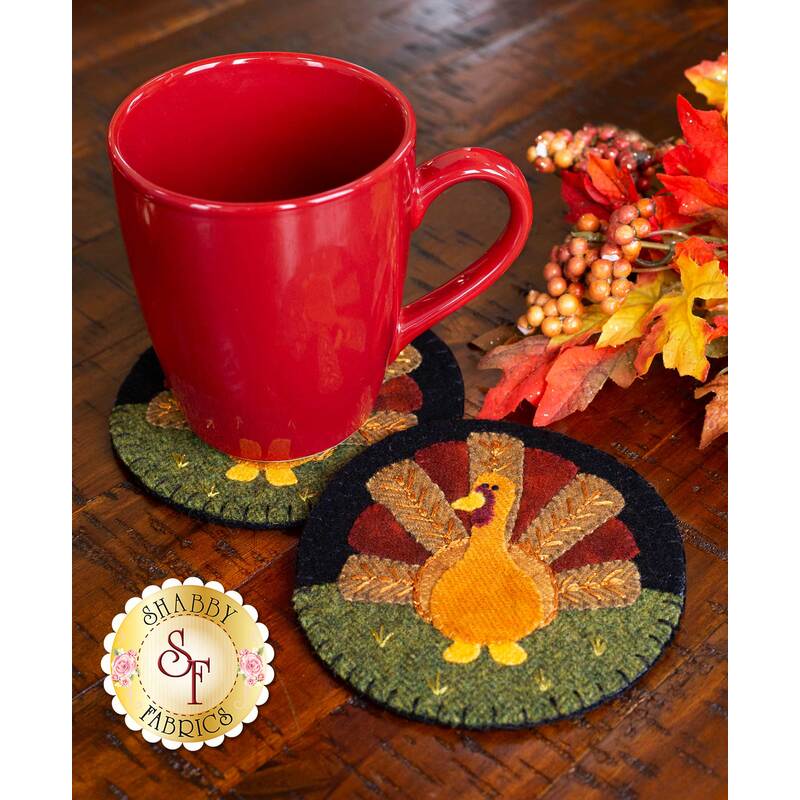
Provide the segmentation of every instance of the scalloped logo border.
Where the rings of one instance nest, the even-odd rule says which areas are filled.
[[[106,676],[102,685],[106,693],[112,696],[112,707],[115,712],[123,716],[126,725],[130,730],[141,732],[144,739],[152,744],[160,741],[166,749],[175,750],[183,747],[190,751],[198,751],[205,745],[218,748],[227,738],[234,738],[242,732],[245,724],[253,722],[258,717],[259,707],[265,704],[270,696],[268,685],[273,682],[275,675],[274,668],[270,665],[274,658],[274,648],[268,643],[269,633],[267,626],[258,621],[258,611],[251,605],[245,604],[242,595],[234,590],[226,591],[221,583],[214,581],[203,582],[199,577],[189,577],[182,581],[175,578],[166,579],[161,585],[148,585],[139,596],[133,596],[125,603],[124,611],[114,617],[111,624],[112,630],[104,639],[104,648],[106,652],[99,663]],[[193,587],[203,587],[219,592],[241,606],[254,622],[263,642],[264,679],[262,689],[253,707],[238,724],[221,735],[198,742],[181,742],[161,736],[144,726],[128,712],[117,694],[112,677],[112,667],[111,652],[118,631],[128,615],[143,601],[163,590],[182,586]]]

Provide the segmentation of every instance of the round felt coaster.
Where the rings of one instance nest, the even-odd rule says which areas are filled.
[[[165,386],[163,373],[153,348],[142,354],[121,386],[109,423],[113,446],[119,458],[142,486],[159,498],[185,512],[222,524],[260,529],[289,527],[304,522],[329,478],[349,460],[388,435],[429,420],[462,417],[464,401],[463,382],[458,364],[448,346],[436,335],[427,331],[412,342],[388,368],[372,414],[361,428],[342,444],[314,457],[271,463],[237,460],[207,445],[191,431],[175,398]]]
[[[294,607],[317,655],[341,678],[378,703],[407,716],[448,725],[476,728],[523,727],[583,712],[625,690],[654,663],[675,632],[683,607],[685,588],[684,552],[675,519],[650,484],[605,453],[556,433],[505,423],[463,420],[433,423],[396,434],[351,462],[329,484],[303,531],[299,547]]]

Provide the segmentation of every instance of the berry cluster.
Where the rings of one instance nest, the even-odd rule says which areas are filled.
[[[585,310],[584,301],[599,304],[601,312],[612,315],[624,301],[634,284],[629,278],[633,270],[633,263],[640,256],[643,240],[652,233],[651,219],[656,207],[651,199],[643,198],[635,204],[626,204],[613,211],[607,223],[593,214],[584,214],[578,219],[575,230],[568,234],[563,244],[554,246],[543,272],[547,291],[530,290],[526,297],[528,309],[517,321],[518,330],[526,335],[538,328],[549,338],[563,334],[571,335],[580,329],[580,317]]]
[[[527,158],[540,173],[551,173],[561,170],[585,171],[590,154],[601,158],[614,160],[617,165],[631,173],[638,190],[643,193],[655,189],[654,180],[664,154],[675,142],[666,142],[656,145],[645,138],[636,130],[622,129],[610,124],[594,125],[588,123],[574,133],[568,129],[562,129],[556,132],[548,130],[539,134],[527,152]]]

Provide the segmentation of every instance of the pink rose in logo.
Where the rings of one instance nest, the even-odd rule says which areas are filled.
[[[137,655],[135,650],[129,650],[116,656],[113,663],[112,670],[112,677],[113,681],[124,687],[130,686],[130,677],[137,671]]]
[[[252,686],[264,680],[264,667],[261,657],[256,653],[247,649],[242,649],[239,653],[239,663],[241,671],[244,673],[248,685]]]

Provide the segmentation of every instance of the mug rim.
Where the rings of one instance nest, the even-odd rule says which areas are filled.
[[[150,79],[131,92],[117,107],[108,126],[107,141],[109,157],[114,168],[141,192],[169,205],[194,212],[229,213],[258,213],[279,210],[295,210],[301,207],[317,205],[345,197],[374,182],[393,169],[413,147],[416,135],[416,122],[412,107],[403,93],[385,78],[365,68],[342,59],[307,53],[256,51],[210,57],[177,66]],[[120,131],[131,109],[144,94],[155,92],[164,84],[206,65],[226,65],[246,61],[262,61],[319,67],[365,78],[376,84],[394,98],[402,113],[404,128],[400,142],[392,154],[374,168],[353,180],[319,193],[278,200],[260,201],[220,201],[189,195],[168,189],[145,177],[126,160],[119,143]]]

